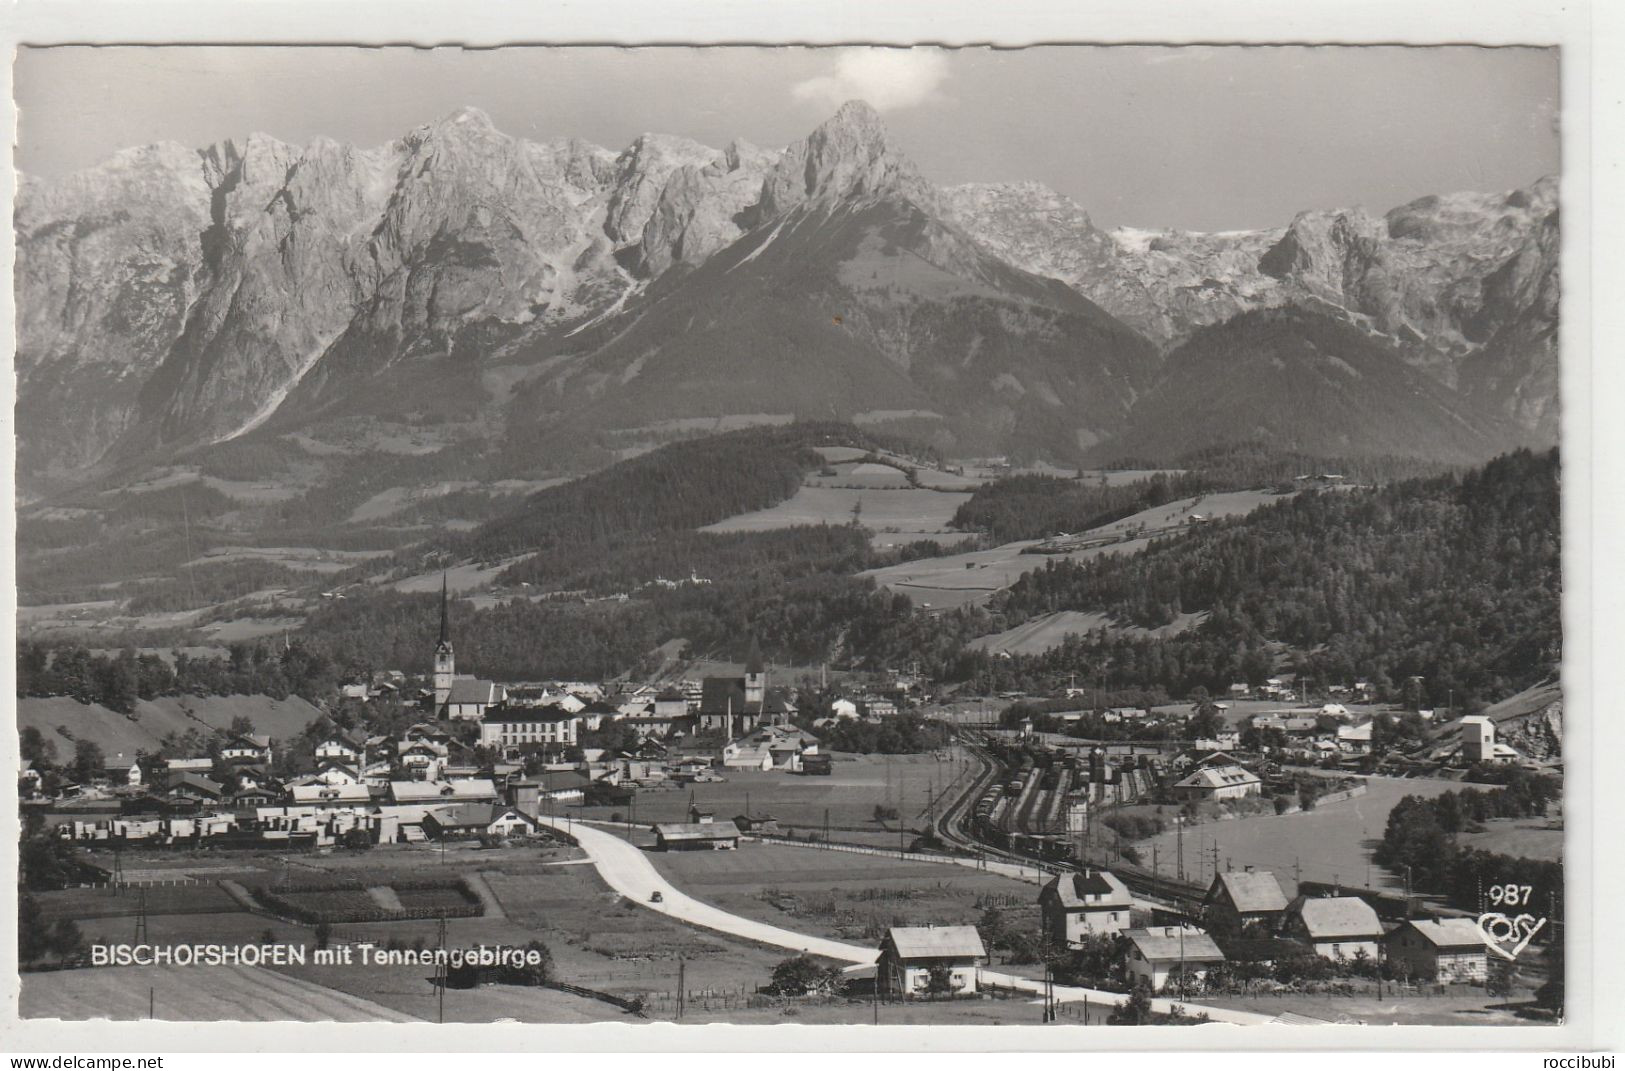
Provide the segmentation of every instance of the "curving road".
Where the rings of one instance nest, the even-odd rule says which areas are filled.
[[[861,965],[870,965],[878,958],[878,950],[796,932],[735,915],[690,897],[671,884],[651,865],[642,849],[611,833],[578,823],[542,816],[536,821],[573,834],[609,887],[635,903],[687,923],[765,944]],[[651,903],[652,893],[661,892],[661,903]]]
[[[542,816],[536,821],[573,834],[609,887],[633,902],[686,923],[768,945],[842,961],[858,967],[873,965],[879,950],[792,931],[727,912],[686,895],[663,877],[648,860],[643,850],[616,835],[583,824]],[[1250,1025],[1270,1022],[1270,1016],[1183,1002],[1181,1006],[1192,1014],[1206,1012],[1212,1021]],[[1044,986],[1039,980],[983,969],[978,978],[985,984],[1042,995]],[[1053,991],[1056,1002],[1092,1001],[1117,1004],[1124,994],[1055,984]],[[1159,998],[1152,1001],[1153,1010],[1165,1014],[1174,1002]],[[658,890],[663,902],[653,904],[649,899]]]

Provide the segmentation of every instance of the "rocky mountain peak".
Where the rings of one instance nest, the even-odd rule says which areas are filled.
[[[878,113],[866,102],[854,100],[845,104],[809,136],[787,148],[764,182],[759,210],[761,218],[770,218],[803,204],[830,205],[840,200],[897,195],[924,207],[935,206],[935,192],[912,164],[893,146]]]
[[[615,158],[612,182],[613,190],[608,204],[604,230],[617,247],[632,244],[638,240],[672,174],[684,166],[702,167],[720,157],[717,151],[685,137],[644,133]]]

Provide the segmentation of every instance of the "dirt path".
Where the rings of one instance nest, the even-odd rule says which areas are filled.
[[[469,888],[476,894],[481,901],[484,917],[488,919],[506,920],[507,916],[505,910],[485,879],[483,874],[476,872],[465,874],[464,879]]]
[[[368,894],[378,906],[384,910],[394,912],[403,911],[404,907],[394,889],[386,885],[371,886],[366,890]]]

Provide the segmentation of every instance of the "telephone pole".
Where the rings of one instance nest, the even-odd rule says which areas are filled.
[[[445,992],[449,979],[449,964],[447,960],[447,926],[446,917],[443,912],[439,917],[438,928],[438,940],[440,953],[437,966],[438,988],[438,1022],[444,1024],[444,1004]]]
[[[1176,871],[1177,878],[1182,884],[1185,880],[1184,858],[1183,851],[1183,832],[1184,816],[1175,816],[1176,828],[1176,852],[1177,856]]]
[[[147,943],[148,939],[147,894],[146,888],[142,887],[139,893],[138,910],[137,920],[135,929],[134,944],[139,945]]]

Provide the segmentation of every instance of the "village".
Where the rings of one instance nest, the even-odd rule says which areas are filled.
[[[427,678],[390,671],[344,686],[331,707],[360,717],[325,718],[296,743],[248,730],[219,733],[206,754],[110,757],[90,779],[25,766],[19,783],[25,815],[63,861],[66,891],[101,900],[80,922],[185,914],[173,891],[217,886],[230,909],[312,927],[322,947],[336,924],[373,927],[363,946],[385,945],[378,929],[438,921],[501,918],[527,867],[498,862],[532,856],[591,864],[622,904],[781,949],[802,950],[738,993],[827,1002],[916,1001],[969,1013],[971,997],[1007,1008],[1036,1001],[1045,1020],[1198,1022],[1205,1018],[1353,1021],[1395,1012],[1395,997],[1431,995],[1404,1012],[1457,1022],[1461,1014],[1528,1015],[1545,974],[1539,949],[1515,963],[1463,908],[1391,874],[1373,880],[1369,852],[1353,848],[1339,874],[1225,858],[1203,834],[1262,820],[1314,823],[1377,786],[1445,785],[1498,768],[1540,776],[1559,767],[1504,742],[1495,716],[1409,711],[1406,748],[1373,746],[1394,719],[1353,682],[1306,706],[1281,677],[1174,708],[1090,708],[1083,688],[1047,699],[1011,695],[997,718],[984,700],[943,701],[906,676],[818,696],[778,683],[753,643],[740,673],[646,683],[498,682],[459,673],[443,595],[440,632]],[[808,891],[764,883],[752,897],[737,891],[789,871],[808,883],[865,883],[865,867],[881,867],[887,913],[862,920],[834,903],[807,916]],[[682,1003],[621,982],[607,990],[561,971],[555,980],[649,1014],[679,1015]],[[979,914],[947,894],[929,908],[916,897],[959,876],[994,885],[976,894]],[[902,736],[897,755],[844,752],[831,745],[883,727]],[[417,713],[398,731],[377,732],[371,709]],[[425,850],[450,871],[427,882],[407,875]],[[1116,740],[1079,738],[1090,727],[1117,726]],[[1287,996],[1313,996],[1315,1012],[1292,1010]],[[81,950],[61,948],[57,960],[78,966]],[[290,862],[311,873],[289,883]]]

